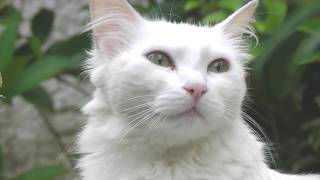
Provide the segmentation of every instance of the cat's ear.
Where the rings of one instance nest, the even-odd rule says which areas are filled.
[[[251,0],[251,1],[242,7],[231,15],[225,20],[217,25],[218,26],[226,33],[232,36],[233,37],[241,36],[244,34],[249,34],[253,35],[253,32],[251,26],[254,21],[255,21],[254,16],[255,13],[258,6],[259,2],[258,0]]]
[[[94,40],[97,48],[103,50],[108,56],[113,56],[130,44],[130,42],[136,33],[137,29],[143,21],[143,19],[126,0],[90,0],[90,7],[92,22],[90,23],[90,27],[93,31]]]

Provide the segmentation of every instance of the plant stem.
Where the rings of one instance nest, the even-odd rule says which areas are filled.
[[[69,168],[72,168],[72,160],[68,158],[65,154],[66,154],[66,150],[67,148],[64,143],[63,144],[62,138],[57,131],[50,121],[50,119],[44,111],[40,109],[38,109],[38,111],[47,129],[53,137],[57,144],[60,150],[63,154],[66,160],[67,160],[67,164]]]

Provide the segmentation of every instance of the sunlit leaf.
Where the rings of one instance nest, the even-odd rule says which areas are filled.
[[[17,36],[17,30],[19,22],[19,15],[15,13],[13,13],[10,17],[8,22],[5,26],[5,30],[1,33],[0,38],[0,72],[4,72],[3,71],[10,63],[13,57],[15,47]]]
[[[60,56],[51,56],[42,59],[29,66],[20,74],[20,78],[16,81],[15,80],[14,84],[11,86],[15,88],[11,90],[10,95],[12,96],[23,93],[24,92],[29,91],[36,87],[42,82],[48,79],[62,71],[66,67],[67,67],[69,63],[68,59]]]
[[[191,0],[187,1],[184,7],[185,12],[186,11],[190,11],[198,8],[201,7],[201,2],[197,0]]]
[[[65,167],[64,169],[63,165],[55,165],[51,166],[46,166],[42,167],[34,168],[28,171],[23,173],[17,177],[12,180],[54,180],[56,177],[64,175],[66,172]]]
[[[204,18],[202,21],[202,23],[207,24],[214,24],[221,21],[227,17],[227,13],[223,11],[219,11],[217,12],[216,12],[209,14],[205,17]]]
[[[243,2],[243,0],[219,0],[221,1],[217,1],[218,5],[222,8],[229,10],[237,10],[235,9],[240,8]]]
[[[259,32],[270,33],[276,31],[282,23],[286,16],[287,10],[287,4],[285,1],[281,0],[264,0],[266,1],[262,1],[262,3],[264,6],[266,10],[265,15],[266,13],[266,17],[264,20],[256,22],[256,27]]]

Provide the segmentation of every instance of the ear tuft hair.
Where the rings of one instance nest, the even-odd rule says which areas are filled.
[[[245,34],[248,34],[256,38],[252,24],[255,22],[254,15],[258,6],[259,2],[258,0],[252,0],[231,15],[225,20],[219,24],[218,25],[223,31],[233,37],[237,36],[241,36]]]
[[[92,30],[94,38],[95,44],[99,50],[101,50],[111,57],[115,55],[124,48],[126,48],[130,43],[130,42],[135,35],[137,28],[143,20],[141,16],[136,12],[126,0],[90,0],[90,9],[91,13],[92,21],[88,26],[87,30]]]

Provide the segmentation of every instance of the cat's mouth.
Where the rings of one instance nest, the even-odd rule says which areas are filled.
[[[191,108],[177,115],[178,116],[188,117],[196,119],[198,118],[205,119],[203,115],[201,113],[197,108],[196,106],[192,106]]]

